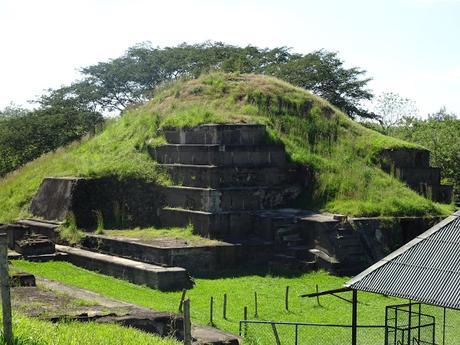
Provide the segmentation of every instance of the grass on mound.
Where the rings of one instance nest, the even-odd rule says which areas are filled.
[[[320,291],[342,287],[347,278],[332,276],[324,272],[315,272],[293,277],[272,276],[261,272],[239,272],[225,278],[211,279],[196,279],[196,287],[186,292],[191,301],[192,322],[205,325],[209,323],[209,314],[210,298],[214,296],[214,326],[237,335],[239,330],[239,322],[243,317],[243,307],[248,306],[248,319],[315,323],[351,324],[351,304],[330,296],[320,298],[320,305],[317,305],[316,299],[300,298],[301,294],[314,292],[318,283]],[[63,262],[34,263],[23,261],[14,261],[12,265],[23,271],[85,289],[113,298],[162,311],[177,312],[181,292],[162,292],[82,269]],[[359,292],[359,323],[363,325],[384,325],[386,306],[407,302],[398,299],[375,294]],[[301,330],[300,344],[334,344],[349,343],[350,329],[309,328]],[[271,327],[259,327],[249,326],[247,333],[253,337],[249,344],[274,344]],[[380,344],[384,342],[382,328],[368,333],[361,333],[360,339],[369,339],[359,341],[369,344]],[[452,312],[449,316],[448,339],[455,339],[457,330],[460,325],[460,314]],[[293,338],[293,328],[279,327],[282,343],[290,343]],[[228,308],[227,321],[222,316],[223,294],[228,294]],[[285,311],[284,300],[286,286],[290,286],[289,311]],[[254,317],[254,292],[258,293],[258,317]],[[432,308],[425,311],[441,319],[442,311]],[[437,328],[437,334],[441,334],[441,329]],[[351,297],[343,293],[343,297]]]
[[[298,207],[319,209],[356,216],[399,216],[444,215],[452,212],[452,206],[440,205],[423,198],[380,170],[376,165],[379,151],[390,148],[421,148],[416,145],[383,135],[359,125],[330,104],[306,91],[271,77],[256,75],[242,75],[214,73],[189,81],[179,80],[157,91],[156,96],[144,105],[128,110],[117,120],[110,122],[102,133],[39,158],[0,180],[0,222],[11,221],[27,210],[27,206],[43,178],[47,176],[114,176],[122,179],[133,177],[164,184],[170,183],[166,174],[157,167],[146,151],[147,146],[165,143],[157,129],[180,126],[184,127],[207,123],[259,123],[267,125],[271,139],[284,143],[292,162],[311,165],[314,173],[314,183],[311,193],[298,200]]]
[[[115,345],[119,344],[128,345],[178,345],[181,343],[169,338],[163,338],[142,332],[138,330],[117,325],[75,322],[67,322],[53,323],[39,320],[15,313],[13,317],[13,332],[15,339],[14,345]],[[5,344],[4,340],[0,335],[0,344]]]

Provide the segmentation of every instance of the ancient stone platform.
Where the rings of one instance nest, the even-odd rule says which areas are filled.
[[[273,251],[272,241],[265,241],[255,238],[247,238],[235,243],[217,241],[210,243],[190,244],[183,240],[176,240],[168,238],[161,238],[149,241],[128,237],[87,234],[82,243],[84,247],[91,250],[153,264],[169,267],[182,267],[194,277],[204,277],[218,273],[222,271],[244,267],[248,265],[260,265],[265,263],[271,258]]]
[[[191,223],[201,235],[213,238],[242,238],[253,233],[252,214],[256,210],[277,208],[287,204],[298,196],[302,188],[297,168],[288,163],[284,147],[280,144],[271,143],[264,126],[255,124],[229,124],[227,125],[204,125],[191,128],[164,130],[164,135],[169,144],[149,148],[151,156],[167,170],[177,185],[165,188],[164,193],[165,207],[161,208],[160,219],[163,227],[185,226]]]
[[[191,288],[193,285],[192,281],[186,270],[180,267],[164,267],[132,260],[115,256],[98,253],[72,247],[57,245],[55,249],[68,255],[68,261],[75,265],[132,282],[136,284],[149,286],[149,287],[163,291],[171,291]]]

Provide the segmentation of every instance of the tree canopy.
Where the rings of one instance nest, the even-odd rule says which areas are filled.
[[[360,106],[361,101],[372,99],[372,94],[366,87],[370,79],[364,77],[365,71],[358,68],[345,68],[343,62],[336,53],[322,50],[304,55],[293,53],[286,47],[263,49],[254,46],[238,47],[218,42],[207,42],[199,44],[182,44],[174,47],[156,48],[147,43],[139,44],[128,49],[125,54],[117,58],[86,67],[81,70],[83,79],[57,91],[63,96],[70,95],[91,108],[109,111],[120,111],[130,105],[144,101],[150,97],[158,85],[181,77],[193,78],[211,70],[221,70],[225,72],[255,73],[272,75],[313,92],[326,99],[352,117],[358,116],[372,119],[376,115]]]

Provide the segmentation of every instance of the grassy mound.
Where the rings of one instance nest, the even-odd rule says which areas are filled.
[[[416,194],[400,182],[381,171],[376,164],[377,153],[382,149],[408,147],[417,147],[412,144],[382,135],[358,124],[325,101],[303,90],[274,78],[256,75],[233,75],[215,73],[189,81],[178,81],[159,90],[154,98],[146,104],[126,111],[118,120],[110,122],[103,132],[93,137],[41,157],[0,180],[0,222],[12,221],[24,212],[43,178],[47,176],[112,176],[122,179],[129,177],[142,178],[156,183],[169,184],[168,178],[148,155],[146,146],[164,143],[158,129],[179,126],[192,126],[204,123],[261,123],[266,125],[273,140],[284,142],[291,161],[312,166],[315,181],[312,192],[305,193],[297,202],[298,207],[319,209],[356,216],[408,216],[449,214],[452,210],[452,206],[436,204]]]

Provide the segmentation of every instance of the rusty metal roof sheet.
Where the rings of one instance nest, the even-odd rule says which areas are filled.
[[[449,308],[460,309],[460,211],[458,211],[375,264],[346,283],[345,286],[353,289],[378,293],[417,301]]]

